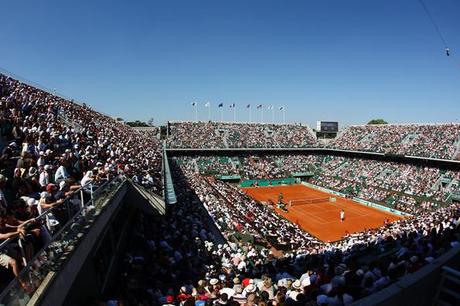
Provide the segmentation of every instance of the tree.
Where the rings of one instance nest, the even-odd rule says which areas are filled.
[[[387,122],[383,119],[374,119],[370,120],[367,124],[388,124],[388,122]]]
[[[137,121],[126,122],[126,124],[132,127],[148,127],[149,125],[145,122],[139,121],[141,120],[135,120]]]

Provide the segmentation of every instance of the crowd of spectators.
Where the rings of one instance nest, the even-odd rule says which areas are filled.
[[[294,148],[311,147],[315,145],[316,141],[316,137],[310,128],[306,125],[292,124],[231,123],[217,122],[208,121],[210,122],[172,122],[168,123],[169,130],[167,143],[169,148]]]
[[[333,148],[341,149],[387,153],[425,157],[445,159],[455,159],[454,155],[460,142],[460,124],[414,125],[416,124],[404,125],[383,125],[374,125],[352,126],[343,131],[340,136],[328,145]]]
[[[414,272],[451,248],[459,246],[460,205],[454,204],[437,207],[434,202],[441,202],[448,188],[457,188],[458,184],[443,185],[438,183],[441,176],[454,180],[460,179],[458,172],[400,164],[322,155],[281,155],[277,156],[244,156],[236,160],[228,158],[211,159],[210,164],[187,157],[172,163],[175,188],[179,203],[169,208],[166,216],[149,216],[139,213],[127,254],[117,297],[138,305],[346,305],[383,288],[407,274]],[[77,209],[81,203],[76,191],[82,188],[86,192],[119,175],[125,175],[161,194],[161,155],[157,138],[147,132],[136,131],[83,105],[79,105],[0,74],[0,125],[2,154],[0,160],[0,241],[13,241],[0,251],[0,265],[17,277],[23,263],[21,256],[28,262],[38,248],[49,241],[54,231],[67,222],[68,211]],[[412,217],[384,225],[380,228],[347,235],[341,241],[330,243],[321,242],[269,208],[251,199],[234,186],[201,174],[200,167],[206,167],[206,171],[222,169],[223,174],[239,174],[246,178],[275,178],[298,172],[313,172],[313,182],[339,191],[348,190],[358,196],[385,202],[391,197],[399,209],[418,213]],[[308,127],[297,125],[208,123],[170,123],[169,146],[190,148],[259,147],[313,147],[316,140]],[[397,140],[383,141],[388,148],[398,142],[415,155],[423,154],[422,146],[429,151],[428,139],[441,138],[434,157],[444,158],[453,152],[451,140],[458,126],[453,125],[444,131],[430,132],[428,128],[409,133]],[[362,264],[358,258],[365,253],[383,255]],[[37,222],[35,218],[51,207],[52,214],[46,212],[48,224]],[[24,253],[20,254],[16,240],[21,238]],[[356,139],[357,143],[369,141],[370,137]],[[26,291],[28,284],[20,282]]]
[[[324,243],[301,231],[296,225],[281,219],[268,208],[255,202],[236,187],[208,176],[202,176],[191,158],[186,162],[178,158],[178,163],[172,162],[175,188],[179,195],[177,204],[170,208],[170,214],[160,221],[144,220],[137,225],[143,229],[136,232],[136,243],[130,248],[116,299],[144,305],[348,305],[387,286],[408,274],[416,271],[453,247],[460,247],[460,205],[454,204],[432,211],[424,211],[414,217],[387,224],[378,229],[350,234],[340,241],[332,243]],[[215,234],[207,220],[212,220],[225,239],[219,238],[219,233]],[[360,260],[365,253],[368,260]],[[206,219],[206,212],[212,217]]]
[[[317,141],[314,133],[307,125],[289,124],[232,123],[210,122],[172,122],[168,124],[169,130],[168,147],[173,148],[294,148],[320,147],[324,146]],[[351,126],[342,131],[337,138],[325,145],[330,148],[349,150],[364,151],[445,159],[455,159],[460,147],[460,124],[451,124],[421,125],[409,124],[407,125],[375,125]]]
[[[50,240],[52,234],[67,222],[72,211],[79,211],[81,197],[75,191],[81,188],[87,193],[120,174],[139,178],[139,182],[145,181],[154,192],[161,193],[161,157],[157,141],[85,106],[77,104],[0,74],[0,153],[0,242],[7,242],[0,251],[1,273],[16,277],[26,261],[31,260],[34,253]],[[44,214],[46,218],[37,218],[52,207],[53,212]],[[23,243],[24,255],[18,245],[18,238]]]
[[[392,206],[404,212],[413,213],[428,209],[436,209],[439,203],[443,203],[453,192],[459,192],[460,172],[393,162],[386,162],[373,160],[326,155],[307,155],[292,154],[288,155],[243,155],[233,158],[232,163],[228,157],[212,157],[206,156],[180,157],[180,162],[192,165],[202,174],[230,174],[239,175],[243,179],[274,179],[291,177],[295,174],[311,175],[310,182],[314,184],[361,198]],[[444,178],[449,183],[442,183]]]

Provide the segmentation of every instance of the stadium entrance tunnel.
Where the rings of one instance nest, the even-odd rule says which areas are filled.
[[[128,180],[124,180],[116,193],[108,199],[104,209],[92,225],[87,228],[81,229],[82,238],[73,251],[64,258],[62,264],[56,268],[50,270],[39,287],[27,305],[89,305],[107,295],[115,286],[120,267],[124,257],[124,251],[128,243],[128,238],[135,227],[135,222],[140,215],[146,216],[159,217],[165,214],[166,207],[163,200],[142,187]]]

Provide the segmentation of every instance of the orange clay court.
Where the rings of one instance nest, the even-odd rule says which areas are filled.
[[[360,232],[370,228],[378,228],[384,224],[384,220],[389,219],[390,223],[403,218],[400,216],[362,205],[352,200],[344,198],[314,189],[299,184],[297,185],[264,187],[241,188],[251,197],[261,202],[266,202],[270,200],[275,204],[275,211],[286,218],[295,223],[299,224],[302,229],[323,241],[328,242],[340,240],[347,233]],[[337,202],[327,202],[299,205],[289,207],[288,203],[292,200],[319,199],[319,198],[335,197]],[[283,201],[286,205],[288,212],[284,212],[276,207],[280,193],[283,193]],[[340,216],[340,211],[342,208],[345,213],[345,220],[341,223]]]

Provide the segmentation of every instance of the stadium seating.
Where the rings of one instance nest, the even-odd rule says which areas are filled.
[[[173,148],[292,148],[311,147],[315,145],[316,141],[316,137],[309,127],[305,125],[289,124],[274,124],[240,123],[207,122],[172,122],[168,124],[170,129],[168,141],[168,147]]]
[[[240,156],[236,167],[231,163],[216,163],[217,157],[198,156],[194,157],[182,157],[177,160],[182,164],[196,164],[198,172],[204,175],[238,175],[243,179],[278,179],[290,177],[297,173],[308,173],[313,176],[311,182],[317,185],[376,202],[410,213],[415,213],[420,210],[433,209],[437,207],[459,191],[460,177],[460,172],[441,170],[437,168],[423,167],[393,162],[385,162],[325,155],[270,155],[266,156]]]
[[[169,206],[165,216],[139,215],[122,266],[116,299],[133,304],[156,305],[202,305],[273,304],[348,305],[383,288],[420,268],[460,244],[460,205],[452,201],[452,195],[459,192],[460,172],[397,163],[327,155],[242,155],[238,157],[213,156],[175,157],[171,164],[178,204]],[[154,131],[137,131],[93,110],[0,74],[1,138],[2,151],[0,183],[0,202],[2,245],[0,253],[4,273],[10,279],[20,271],[22,263],[16,242],[22,239],[26,263],[44,243],[43,232],[51,236],[67,219],[58,209],[64,205],[80,205],[79,189],[86,197],[104,183],[124,175],[160,194],[162,190],[160,145]],[[412,213],[412,217],[385,225],[380,228],[346,235],[342,240],[331,243],[322,242],[262,204],[254,201],[233,185],[216,179],[220,175],[237,175],[244,179],[279,179],[291,177],[296,173],[308,173],[312,183]],[[309,127],[298,125],[244,124],[209,122],[201,123],[182,122],[170,124],[169,148],[291,148],[316,146],[316,140]],[[331,144],[333,148],[395,153],[449,159],[456,154],[458,143],[458,125],[397,126],[350,128]],[[54,208],[55,226],[49,228],[33,221],[23,224],[23,220],[34,220],[48,208]],[[34,290],[17,278],[24,291]],[[30,240],[23,239],[27,232]]]
[[[342,131],[337,138],[327,144],[317,141],[313,132],[308,126],[291,124],[223,123],[219,122],[171,122],[168,143],[169,148],[295,148],[324,147],[336,149],[382,153],[443,159],[458,159],[460,155],[460,124],[412,125],[377,125],[351,126]]]
[[[155,239],[147,243],[140,243],[129,251],[130,258],[141,258],[137,262],[129,261],[123,270],[134,286],[120,285],[120,291],[126,292],[131,301],[158,304],[214,303],[216,305],[254,303],[265,305],[272,302],[296,305],[348,305],[357,300],[380,290],[397,281],[407,274],[415,272],[444,253],[450,248],[459,246],[460,222],[460,205],[454,204],[433,210],[422,210],[414,217],[388,224],[378,229],[348,235],[343,240],[333,243],[323,243],[301,230],[295,225],[281,218],[271,210],[251,199],[234,186],[215,179],[211,176],[200,175],[195,157],[177,158],[173,164],[176,188],[180,192],[176,218],[169,218],[168,222],[145,222],[142,226],[149,226],[147,237],[154,233],[170,233],[165,236],[157,235]],[[341,167],[345,159],[325,156],[289,156],[283,161],[288,162],[290,157],[299,165],[308,160],[329,172]],[[194,197],[198,198],[226,240],[218,242],[200,210]],[[146,283],[141,280],[147,277],[155,279],[159,274],[163,282]],[[284,252],[282,257],[275,258],[274,249]],[[206,273],[196,275],[197,269],[203,269]],[[200,157],[200,164],[205,164],[206,157]],[[255,162],[248,159],[241,164],[250,163]],[[261,164],[267,165],[274,161],[265,161]],[[146,272],[142,274],[136,273],[139,269]],[[279,155],[272,160],[283,159]],[[160,223],[161,231],[155,226]],[[409,201],[402,196],[401,201]],[[345,161],[349,165],[354,161]],[[173,277],[168,271],[174,271]]]
[[[161,177],[161,156],[157,140],[148,134],[138,132],[106,116],[92,110],[86,106],[77,104],[0,74],[1,140],[0,207],[2,224],[0,231],[2,244],[0,252],[3,268],[17,276],[25,262],[29,261],[38,250],[69,220],[70,212],[75,210],[83,199],[78,191],[82,189],[85,194],[96,191],[98,187],[120,175],[129,176],[158,193],[162,192]],[[25,252],[23,260],[18,257],[19,252],[18,239],[27,241],[20,250]],[[44,214],[46,216],[47,226],[38,221]],[[53,209],[53,213],[43,213],[49,209]]]
[[[341,132],[340,136],[332,142],[329,146],[333,148],[351,150],[387,153],[425,157],[444,159],[455,159],[460,152],[460,124],[413,125],[376,125],[352,126]]]

